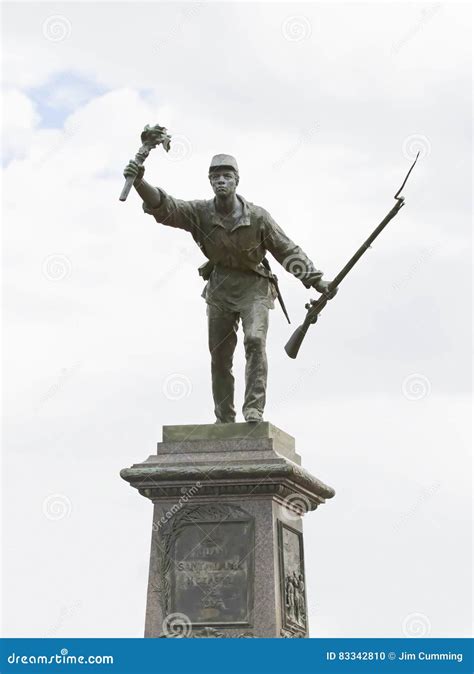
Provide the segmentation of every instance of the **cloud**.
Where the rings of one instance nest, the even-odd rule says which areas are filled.
[[[33,133],[39,122],[40,118],[33,103],[28,96],[19,90],[15,89],[9,89],[4,92],[3,97],[2,147],[6,158],[14,156],[22,156],[30,149]]]

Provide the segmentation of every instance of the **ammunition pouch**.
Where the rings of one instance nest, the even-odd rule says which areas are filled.
[[[199,275],[206,281],[208,280],[214,268],[214,263],[213,263],[209,260],[208,260],[199,267],[198,270]]]

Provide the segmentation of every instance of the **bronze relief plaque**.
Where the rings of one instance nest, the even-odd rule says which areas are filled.
[[[280,580],[282,611],[282,627],[293,632],[307,634],[307,619],[306,596],[304,568],[303,543],[302,533],[280,521],[278,521],[278,539],[280,570]]]
[[[171,596],[170,607],[171,611],[185,614],[193,625],[250,625],[253,602],[254,563],[254,528],[253,519],[242,510],[234,507],[219,521],[206,519],[204,508],[200,514],[202,518],[183,522],[172,546],[171,583]],[[220,505],[219,509],[223,514],[227,507]]]

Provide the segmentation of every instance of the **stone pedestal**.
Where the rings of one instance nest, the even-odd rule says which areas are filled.
[[[158,453],[141,463],[121,471],[121,476],[154,504],[154,511],[145,631],[145,637],[164,637],[299,638],[308,636],[303,547],[302,516],[334,496],[334,491],[303,469],[293,438],[268,422],[163,427],[163,441],[158,444]]]

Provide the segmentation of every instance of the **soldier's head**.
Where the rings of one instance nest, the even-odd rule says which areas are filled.
[[[209,179],[213,190],[216,196],[224,197],[235,193],[239,181],[239,177],[237,161],[233,156],[224,154],[218,154],[213,157],[209,169]]]

